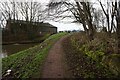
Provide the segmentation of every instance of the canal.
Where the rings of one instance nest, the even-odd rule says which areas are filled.
[[[40,43],[30,43],[28,44],[14,44],[6,45],[2,45],[2,53],[0,53],[0,57],[2,57],[3,58],[18,52],[29,48],[32,47],[33,47],[38,44]]]

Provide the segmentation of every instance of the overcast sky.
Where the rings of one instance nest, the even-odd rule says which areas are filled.
[[[78,23],[61,23],[61,22],[54,22],[54,21],[50,21],[50,24],[54,25],[54,26],[58,27],[58,31],[65,31],[65,30],[84,30],[81,24],[78,24]],[[98,2],[97,2],[97,0],[88,0],[89,1],[93,3],[95,3],[93,7],[95,7],[97,9],[97,8],[101,8]],[[105,2],[107,2],[107,1],[113,1],[113,0],[101,0],[102,3],[104,4]],[[51,1],[60,1],[60,0],[51,0]],[[42,3],[46,3],[46,2],[42,2]],[[83,0],[80,0],[83,1]],[[49,0],[48,0],[49,1]],[[72,0],[71,0],[72,1]],[[87,0],[86,0],[87,1]],[[68,19],[69,20],[69,19]]]
[[[69,20],[69,23],[65,23],[52,21],[45,21],[48,22],[54,26],[56,26],[58,29],[58,31],[65,31],[68,30],[66,31],[70,30],[72,31],[73,30],[83,30],[82,26],[81,25],[77,23],[78,24],[74,23],[70,23],[70,19],[66,19],[68,20],[67,21]],[[43,6],[49,3],[50,0],[14,0],[17,2],[31,1],[34,1],[32,2],[36,1],[42,3]],[[9,2],[9,0],[4,0],[0,0],[0,2],[7,2],[5,1]],[[55,1],[60,1],[58,0],[52,0]],[[13,0],[10,0],[11,1]]]
[[[77,23],[64,23],[51,21],[50,24],[51,24],[57,27],[58,29],[58,31],[65,31],[68,30],[66,31],[71,30],[83,30],[83,29],[82,25],[81,25]]]
[[[49,21],[49,23],[57,27],[58,27],[58,31],[72,30],[83,30],[83,28],[81,24],[75,23],[69,23],[71,22],[67,23],[57,22],[53,21]],[[51,0],[31,0],[34,1],[41,2],[42,4],[46,4]],[[30,0],[14,0],[16,1],[20,2],[18,1],[24,1],[22,2],[27,1],[32,1]],[[4,2],[9,0],[1,0],[0,2]],[[94,2],[98,0],[92,0]],[[95,7],[98,7],[98,5],[95,5]],[[60,1],[58,0],[52,0],[55,1]],[[107,0],[104,0],[105,1]],[[47,20],[47,22],[48,22],[48,21]],[[102,1],[103,1],[103,0],[102,0]]]

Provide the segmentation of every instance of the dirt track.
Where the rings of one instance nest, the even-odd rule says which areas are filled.
[[[62,38],[56,42],[52,48],[50,50],[48,54],[48,56],[45,62],[42,74],[42,78],[69,78],[70,76],[70,72],[67,70],[69,69],[66,63],[65,62],[64,52],[63,51],[61,42],[62,43],[65,39],[67,37],[64,37]]]

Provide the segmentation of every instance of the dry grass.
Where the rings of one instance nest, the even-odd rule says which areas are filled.
[[[116,45],[115,45],[117,41],[116,42],[115,38],[113,34],[111,38],[107,33],[96,33],[93,40],[91,42],[89,39],[86,34],[82,32],[83,33],[75,33],[68,38],[63,44],[64,50],[65,48],[66,56],[68,63],[71,67],[71,71],[72,71],[74,76],[76,77],[89,78],[87,77],[94,78],[101,78],[99,77],[105,78],[109,78],[107,77],[111,78],[115,77],[118,78],[119,76],[119,70],[118,72],[119,68],[120,70],[119,65],[115,65],[116,64],[120,64],[118,63],[120,59],[118,59],[119,53],[114,59],[110,58],[108,61],[107,57],[109,56],[112,57],[111,53],[112,54],[115,55]],[[116,66],[118,68],[116,72],[116,69],[112,67],[111,66],[110,68],[111,64],[115,67]],[[115,61],[116,60],[118,61]],[[109,64],[106,64],[107,63]]]

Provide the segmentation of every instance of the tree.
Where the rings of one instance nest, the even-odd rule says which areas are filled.
[[[17,9],[18,9],[16,6],[16,2],[13,0],[14,1],[2,2],[0,4],[0,9],[2,16],[2,20],[1,24],[4,24],[2,25],[4,29],[5,28],[5,24],[3,23],[6,23],[7,20],[10,20],[15,19],[13,20],[18,19],[18,13]]]
[[[106,16],[107,24],[107,29],[110,34],[113,30],[115,26],[114,19],[115,21],[115,16],[117,8],[117,2],[114,1],[112,2],[107,1],[106,6],[106,10],[104,7],[101,1],[99,0],[98,0],[102,9],[105,16]]]
[[[21,2],[17,3],[17,4],[19,8],[20,12],[26,21],[31,21],[29,22],[36,21],[36,17],[37,19],[40,18],[40,15],[41,17],[43,12],[42,11],[41,4],[37,2],[31,2],[33,1],[29,2]],[[39,21],[38,19],[37,21]]]
[[[118,43],[118,54],[120,51],[120,1],[118,1],[118,6],[116,2],[117,8],[117,13],[116,17],[117,25],[117,31],[116,29]]]
[[[41,4],[42,3],[36,2],[35,2],[31,0],[31,2],[17,2],[14,0],[10,0],[12,1],[2,2],[0,4],[0,10],[2,15],[2,19],[3,21],[1,22],[5,22],[7,20],[24,20],[30,22],[40,22],[44,20],[45,18],[45,14],[43,13],[45,13],[44,9],[40,8],[42,7]],[[4,26],[5,28],[5,25]]]
[[[63,1],[61,0],[61,2],[55,2],[53,3],[52,1],[49,5],[50,9],[52,9],[56,8],[56,12],[58,12],[63,13],[67,11],[71,12],[72,16],[73,15],[77,22],[82,23],[83,27],[85,31],[88,35],[91,41],[93,38],[94,34],[96,30],[96,28],[93,24],[93,18],[91,17],[94,17],[90,14],[92,14],[92,9],[91,11],[92,7],[92,4],[89,2],[82,2],[75,0],[74,1],[74,2],[67,1]],[[61,6],[63,6],[64,6],[64,8],[62,7],[62,11],[61,9]]]

